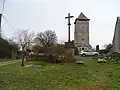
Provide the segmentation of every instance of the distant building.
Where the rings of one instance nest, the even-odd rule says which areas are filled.
[[[113,49],[112,47],[113,51],[114,52],[116,52],[120,53],[120,17],[117,17],[117,21],[116,22],[114,34],[113,40],[112,44],[113,42]]]
[[[90,44],[89,43],[89,22],[90,18],[89,20],[82,12],[77,19],[76,17],[75,24],[74,22],[75,26],[74,39],[74,43],[75,45],[78,49],[78,51],[85,50],[91,50],[92,48]]]

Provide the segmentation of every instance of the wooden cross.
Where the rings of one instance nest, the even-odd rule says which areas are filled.
[[[70,27],[71,23],[70,22],[70,18],[73,18],[75,16],[70,16],[70,13],[68,13],[68,17],[65,17],[65,19],[68,19],[68,42],[70,42]]]

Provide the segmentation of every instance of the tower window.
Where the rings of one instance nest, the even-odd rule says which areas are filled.
[[[81,23],[80,28],[84,28],[84,26],[86,25],[82,24]]]
[[[84,50],[84,47],[82,47],[82,50]]]
[[[80,26],[80,28],[84,28],[84,26]]]

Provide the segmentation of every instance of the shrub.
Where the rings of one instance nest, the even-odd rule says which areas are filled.
[[[65,45],[57,45],[55,46],[56,45],[48,47],[44,47],[42,48],[41,46],[42,53],[44,53],[44,55],[42,56],[39,55],[40,51],[39,52],[39,53],[35,55],[38,55],[34,57],[33,60],[36,59],[42,60],[46,62],[57,63],[69,62],[73,61],[74,51],[72,48],[65,48]]]
[[[74,52],[74,50],[70,48],[68,49],[67,47],[66,49],[64,45],[56,45],[58,46],[47,47],[46,50],[47,50],[46,54],[50,55],[49,56],[47,60],[48,62],[57,63],[70,62],[73,60]]]
[[[46,57],[48,58],[43,60],[50,63],[64,63],[65,61],[65,60],[64,56],[59,55],[55,54],[50,54]]]

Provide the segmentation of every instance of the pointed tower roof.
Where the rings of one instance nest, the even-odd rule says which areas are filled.
[[[76,21],[89,21],[91,19],[89,19],[81,12],[79,16],[78,15],[78,19],[77,17],[74,24],[76,24]]]
[[[78,18],[79,19],[89,19],[81,12]]]

